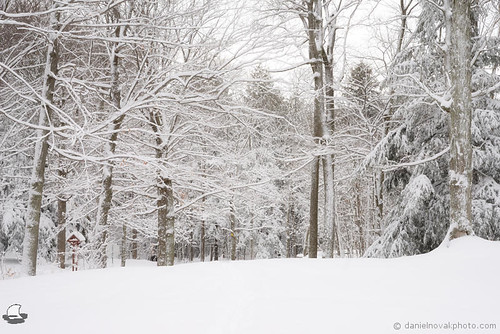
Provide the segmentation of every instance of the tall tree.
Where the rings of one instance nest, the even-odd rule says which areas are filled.
[[[467,12],[471,21],[461,23],[459,29],[471,30],[469,40],[461,43],[472,43],[471,52],[465,44],[461,46],[463,53],[473,52],[468,56],[469,62],[459,65],[454,57],[458,51],[450,52],[452,45],[452,18],[455,12],[451,11],[452,2],[437,2],[423,0],[419,2],[420,12],[415,31],[394,63],[391,75],[386,81],[392,93],[391,102],[395,112],[391,120],[393,127],[374,149],[367,160],[381,164],[385,174],[384,186],[387,193],[385,204],[387,214],[384,218],[385,229],[382,236],[365,252],[369,256],[399,256],[428,252],[450,238],[455,225],[452,221],[451,209],[454,204],[449,201],[453,188],[447,180],[457,179],[452,154],[457,139],[462,141],[460,145],[468,146],[467,131],[471,131],[473,169],[463,174],[461,187],[462,215],[467,214],[467,173],[471,173],[471,225],[459,234],[464,235],[472,231],[486,238],[498,239],[497,224],[494,219],[497,214],[493,204],[496,196],[490,190],[496,188],[499,181],[495,168],[500,164],[493,158],[497,153],[493,143],[498,135],[498,108],[494,92],[500,87],[497,74],[491,70],[498,61],[494,48],[498,46],[498,33],[493,23],[499,12],[491,4],[471,5]],[[470,93],[471,129],[467,130],[468,115],[459,116],[463,132],[452,135],[452,111],[453,104],[462,99],[469,99],[467,91],[474,90]],[[464,146],[459,154],[465,168],[468,151]],[[462,73],[459,81],[452,83],[452,74],[458,71]],[[463,66],[469,66],[473,74],[469,80]],[[455,99],[455,89],[460,89],[464,94]],[[449,233],[442,221],[451,221]]]
[[[101,183],[101,191],[97,211],[96,224],[98,233],[97,256],[97,261],[100,267],[105,268],[107,265],[108,218],[111,206],[113,194],[112,186],[113,180],[113,162],[112,157],[115,153],[119,132],[125,117],[125,114],[121,112],[121,100],[120,75],[121,67],[119,54],[123,45],[122,40],[126,33],[127,26],[122,23],[120,9],[117,5],[111,9],[109,16],[113,29],[114,38],[110,43],[110,57],[109,61],[110,71],[110,76],[109,103],[112,109],[112,114],[116,114],[109,126],[109,138],[107,138],[105,152],[106,156],[109,160],[103,165],[103,173]]]
[[[321,0],[312,0],[307,2],[307,13],[306,30],[308,34],[309,57],[313,74],[315,94],[314,99],[313,135],[315,142],[319,144],[322,141],[325,134],[325,125],[326,120],[325,116],[324,75],[323,60],[321,52],[323,31],[323,5]],[[309,231],[309,257],[316,258],[318,249],[318,215],[319,203],[318,203],[320,156],[315,156],[312,164],[310,202]]]
[[[472,67],[472,37],[471,7],[474,1],[468,0],[444,0],[444,6],[445,18],[447,26],[450,30],[447,40],[447,59],[450,70],[451,99],[450,114],[450,152],[449,175],[450,197],[450,219],[449,238],[454,239],[466,235],[473,234],[472,227],[472,137],[471,133],[472,113],[471,83]]]
[[[36,131],[36,142],[28,203],[28,208],[25,233],[23,245],[23,265],[28,275],[32,276],[36,276],[39,232],[42,198],[45,179],[45,168],[47,163],[48,143],[50,120],[53,111],[54,95],[56,83],[56,77],[58,73],[59,45],[58,39],[61,27],[59,20],[61,14],[57,9],[58,5],[54,2],[51,6],[53,10],[51,15],[46,54],[45,70],[43,76],[43,83],[41,96],[38,123],[38,127]]]
[[[355,0],[347,2],[339,1],[309,0],[311,1],[288,2],[301,18],[307,37],[309,63],[312,69],[315,94],[314,100],[313,137],[317,145],[327,146],[332,152],[335,127],[335,78],[334,71],[336,67],[335,56],[338,29],[341,24],[345,24],[346,34],[349,29],[351,19],[359,5],[361,1]],[[332,230],[331,237],[331,252],[333,256],[334,240],[340,240],[334,237],[337,233],[337,226],[335,218],[335,211],[334,156],[331,151],[325,154],[317,155],[313,160],[311,176],[309,250],[309,257],[317,258],[318,240],[318,213],[320,161],[323,167],[325,225],[330,225]],[[343,76],[342,71],[343,63],[338,66],[340,72],[336,77],[341,80]],[[341,23],[340,16],[346,12],[345,22]]]

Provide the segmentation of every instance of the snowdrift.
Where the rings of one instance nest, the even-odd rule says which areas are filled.
[[[169,267],[136,266],[62,273],[0,281],[0,311],[3,315],[11,304],[20,304],[28,317],[24,323],[12,325],[0,319],[0,333],[180,333],[218,333],[288,333],[436,333],[455,325],[453,333],[500,333],[500,243],[486,241],[472,236],[454,241],[449,248],[441,247],[429,254],[397,259],[289,259],[186,264]]]

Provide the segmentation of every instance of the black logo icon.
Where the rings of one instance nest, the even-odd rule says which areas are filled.
[[[17,324],[24,323],[28,316],[28,314],[24,313],[20,313],[21,305],[19,304],[13,304],[7,308],[6,314],[1,317],[10,324]]]

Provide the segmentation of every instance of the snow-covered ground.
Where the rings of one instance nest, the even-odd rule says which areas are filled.
[[[500,333],[500,242],[488,242],[472,236],[454,241],[449,248],[442,247],[429,254],[419,256],[386,260],[374,259],[289,259],[185,264],[160,268],[140,261],[132,262],[130,267],[58,273],[0,281],[0,310],[3,315],[10,304],[18,303],[28,315],[25,323],[12,325],[0,319],[0,333],[83,333],[87,334],[112,333],[218,333],[254,334],[259,333],[361,333],[365,334],[410,333]],[[410,330],[410,325],[445,326],[441,329]],[[474,329],[444,329],[448,326],[478,326]],[[495,324],[497,329],[479,330],[481,324]]]

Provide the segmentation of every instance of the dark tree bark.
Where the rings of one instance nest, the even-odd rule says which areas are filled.
[[[206,245],[205,234],[206,234],[205,227],[205,220],[203,219],[201,223],[200,234],[200,261],[203,262],[205,261],[205,249]],[[205,198],[202,199],[202,203],[204,206],[205,200]]]
[[[253,214],[251,214],[250,227],[250,251],[249,249],[250,255],[250,260],[253,260],[254,258],[254,244],[255,242],[254,237],[255,239],[254,223]]]
[[[321,24],[321,4],[319,0],[312,0],[307,3],[308,11],[307,19],[309,54],[314,81],[314,87],[316,92],[314,100],[313,135],[315,139],[316,143],[320,143],[324,135],[323,128],[324,107],[323,82],[324,78],[322,56],[317,47],[319,32],[322,29]],[[309,229],[309,258],[317,258],[318,226],[318,205],[319,177],[319,168],[320,158],[316,157],[313,162],[313,166],[311,176],[311,183]]]
[[[192,262],[194,258],[194,254],[193,239],[193,232],[191,229],[190,235],[188,247],[188,251],[189,261]]]
[[[472,183],[472,146],[471,133],[472,105],[471,101],[472,43],[471,0],[450,0],[451,18],[447,15],[450,20],[450,42],[448,54],[450,69],[450,78],[452,90],[452,102],[450,110],[450,152],[449,175],[450,197],[450,223],[449,238],[454,239],[466,235],[474,234],[471,227],[472,221],[471,209],[472,199],[471,195]]]
[[[127,228],[125,224],[123,224],[122,229],[122,239],[120,252],[121,262],[121,267],[125,267],[126,263],[127,255]]]
[[[137,241],[138,233],[137,229],[132,229],[132,259],[137,259],[138,255],[138,245]]]
[[[230,239],[231,243],[230,248],[231,246],[230,253],[230,258],[232,261],[236,260],[236,247],[237,243],[236,230],[236,224],[235,211],[233,203],[231,201],[230,206],[230,214],[229,218],[230,222]]]
[[[292,215],[293,211],[293,205],[291,202],[290,197],[292,196],[289,196],[288,205],[286,216],[286,255],[287,259],[292,257],[293,231]]]
[[[337,227],[335,207],[335,185],[334,181],[335,171],[335,156],[332,154],[323,155],[323,173],[325,201],[325,208],[324,213],[326,226],[331,226],[331,233],[330,256],[333,258],[335,250],[335,236],[337,232]],[[335,32],[334,32],[329,43],[327,50],[323,52],[323,61],[325,69],[325,101],[326,123],[325,129],[328,133],[328,137],[333,136],[335,129],[335,104],[334,75],[333,52],[335,44]]]
[[[65,269],[66,242],[66,227],[67,199],[60,197],[57,201],[58,205],[57,212],[57,227],[59,231],[57,237],[57,256],[58,260],[59,268]]]
[[[310,214],[309,229],[308,233],[309,237],[309,242],[308,253],[310,258],[317,258],[318,234],[318,201],[319,179],[319,174],[320,158],[315,156],[313,163],[312,172],[311,190],[310,199]]]
[[[170,266],[174,265],[175,253],[175,246],[174,227],[175,223],[173,190],[172,185],[172,179],[162,176],[162,172],[158,169],[157,176],[157,185],[158,199],[157,203],[158,211],[158,257],[157,266]],[[163,120],[159,112],[152,110],[150,113],[150,123],[155,134],[156,150],[155,158],[159,161],[166,158],[167,147],[161,135],[161,128]],[[176,116],[171,127],[178,121]]]
[[[201,223],[200,240],[200,261],[203,262],[205,261],[205,222],[204,219]]]
[[[354,217],[355,221],[354,222],[357,227],[358,225],[359,235],[359,256],[363,255],[365,251],[365,244],[364,227],[364,223],[361,214],[362,210],[361,206],[360,189],[361,191],[358,181],[354,187],[355,195],[354,211],[355,213]]]
[[[175,252],[174,231],[174,214],[172,181],[169,178],[159,177],[158,192],[158,255],[157,266],[170,266],[174,265]]]
[[[42,95],[45,100],[41,101],[41,105],[38,122],[39,127],[36,131],[36,137],[35,152],[32,173],[30,181],[30,188],[28,200],[28,207],[26,219],[25,234],[23,242],[23,263],[24,269],[28,275],[35,276],[37,267],[37,257],[42,197],[45,180],[45,169],[47,161],[49,131],[46,129],[50,126],[49,122],[52,112],[52,105],[54,101],[54,94],[56,81],[55,77],[58,73],[59,48],[58,35],[57,31],[60,29],[59,18],[59,12],[55,12],[51,14],[52,30],[48,36],[48,44],[43,82]]]
[[[98,265],[102,268],[107,268],[107,249],[108,227],[108,217],[111,206],[113,193],[112,186],[113,168],[114,164],[111,159],[103,168],[103,175],[101,183],[101,192],[97,214],[97,223],[99,236],[97,246],[97,259]],[[115,42],[112,47],[111,70],[111,78],[110,99],[115,111],[119,111],[121,107],[120,78],[120,58],[118,54],[119,50],[119,43]],[[122,115],[113,120],[109,129],[111,134],[106,145],[106,156],[111,157],[115,152],[119,131],[122,125],[125,115]],[[115,38],[121,38],[124,34],[125,30],[125,26],[117,26],[115,30]],[[116,21],[120,23],[120,13],[116,6],[113,10],[113,15]]]
[[[219,257],[219,248],[218,241],[216,238],[213,246],[213,259],[214,261],[218,261]]]

